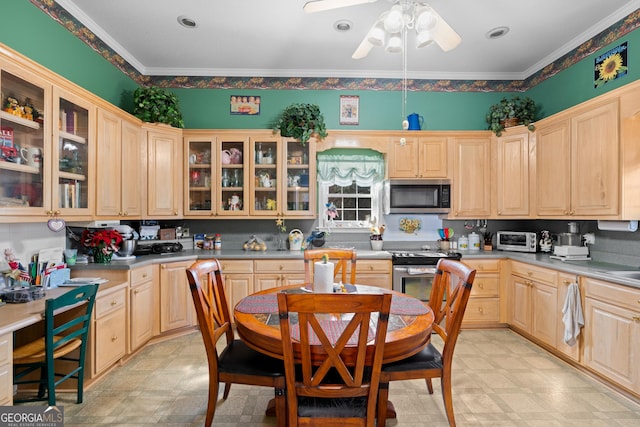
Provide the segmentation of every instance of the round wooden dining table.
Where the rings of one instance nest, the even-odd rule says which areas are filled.
[[[383,363],[388,363],[404,359],[417,353],[429,343],[434,319],[434,315],[431,309],[421,301],[401,293],[376,287],[361,285],[356,285],[351,291],[362,293],[378,293],[383,292],[393,294],[384,351]],[[299,285],[267,289],[250,295],[239,301],[234,308],[235,323],[239,337],[255,350],[273,357],[283,359],[283,354],[278,315],[277,292],[289,292],[298,293],[309,292],[304,288]]]

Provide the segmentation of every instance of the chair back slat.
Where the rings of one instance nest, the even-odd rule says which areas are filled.
[[[355,250],[351,249],[310,249],[304,251],[305,279],[306,283],[313,283],[313,266],[314,262],[322,260],[324,255],[328,256],[330,261],[335,264],[334,271],[334,280],[339,276],[343,284],[355,284],[356,278],[356,266],[357,254]],[[347,276],[347,271],[350,274]]]

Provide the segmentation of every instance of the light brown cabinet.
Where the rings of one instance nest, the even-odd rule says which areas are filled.
[[[576,276],[561,272],[558,273],[557,312],[557,342],[556,349],[568,357],[576,362],[580,360],[580,355],[581,343],[583,340],[583,336],[584,330],[582,330],[574,345],[568,345],[564,340],[564,335],[565,325],[563,321],[563,315],[562,310],[564,306],[568,291],[569,285],[574,282],[579,284],[578,280]],[[582,307],[584,302],[580,301]]]
[[[281,287],[291,285],[302,285],[305,283],[304,266],[304,260],[254,260],[255,273],[254,278],[255,292],[276,287]]]
[[[229,309],[232,311],[236,304],[243,298],[253,293],[254,287],[253,260],[220,260],[221,267],[225,284],[225,290],[228,302]]]
[[[130,275],[129,298],[130,303],[129,308],[130,328],[128,353],[130,353],[140,348],[153,337],[154,331],[155,308],[153,274],[153,266],[147,266],[131,270]]]
[[[390,260],[379,260],[359,259],[356,264],[356,283],[365,285],[378,287],[391,290],[392,288],[392,264]],[[351,270],[349,266],[348,271],[348,275]]]
[[[142,217],[142,204],[146,193],[142,191],[145,173],[143,157],[144,152],[141,136],[141,129],[138,123],[128,120],[125,115],[121,115],[99,108],[97,114],[97,155],[98,161],[96,167],[96,188],[100,190],[96,192],[96,215],[100,217],[109,217],[119,219],[134,219]]]
[[[529,167],[530,156],[529,143],[529,133],[523,125],[518,127],[506,129],[496,141],[496,166],[495,170],[496,202],[496,215],[500,218],[514,217],[523,218],[530,216]]]
[[[500,322],[500,271],[501,261],[498,259],[468,259],[463,262],[477,271],[476,274],[463,320],[463,327],[494,326]]]
[[[518,262],[512,262],[511,265],[509,323],[518,329],[555,348],[557,340],[557,272],[552,270]]]
[[[7,333],[0,336],[0,405],[5,406],[10,406],[13,402],[13,373],[12,369],[13,349],[13,340],[12,333]]]
[[[471,132],[468,137],[453,137],[451,142],[453,162],[452,193],[452,208],[448,218],[454,219],[473,218],[488,218],[491,213],[491,139],[488,133],[483,133],[476,136]]]
[[[182,145],[182,130],[165,125],[151,124],[144,123],[143,128],[146,132],[147,166],[147,204],[145,217],[156,219],[179,219],[182,215],[183,179],[182,158],[183,154]]]
[[[618,285],[595,279],[583,278],[585,297],[584,356],[584,364],[596,372],[623,387],[636,393],[640,393],[640,355],[638,351],[640,347],[640,290]]]
[[[123,283],[103,291],[99,291],[95,302],[92,328],[90,337],[92,357],[89,358],[92,362],[91,376],[96,376],[103,372],[125,356],[127,351],[127,284]]]
[[[564,112],[539,124],[536,137],[536,208],[538,217],[572,217],[597,218],[616,217],[619,213],[619,168],[620,145],[618,133],[618,99],[611,99],[591,104],[568,112]]]
[[[447,136],[426,136],[416,137],[404,134],[391,136],[391,149],[388,162],[389,174],[389,178],[447,178],[448,174],[448,161]]]
[[[184,151],[183,166],[185,171],[184,184],[184,216],[190,218],[210,218],[215,215],[216,209],[216,187],[219,183],[219,175],[215,168],[217,160],[216,144],[216,138],[211,132],[184,131]]]
[[[183,261],[181,262],[167,263],[159,265],[160,271],[159,277],[160,281],[160,291],[159,306],[160,320],[160,332],[163,333],[180,328],[194,325],[196,320],[194,306],[187,279],[186,270],[194,261]]]

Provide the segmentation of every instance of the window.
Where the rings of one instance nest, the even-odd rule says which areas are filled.
[[[341,149],[332,149],[318,154],[318,186],[319,208],[319,226],[324,228],[339,229],[363,229],[368,231],[370,226],[379,222],[382,214],[382,184],[384,176],[384,159],[381,153],[372,150],[356,149],[351,150]],[[330,216],[328,206],[335,212],[335,217]]]

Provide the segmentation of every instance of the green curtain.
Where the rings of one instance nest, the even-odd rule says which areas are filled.
[[[354,180],[358,186],[371,186],[376,183],[382,182],[385,175],[383,154],[374,150],[364,149],[348,149],[334,148],[317,154],[317,175],[319,184],[349,186]]]

